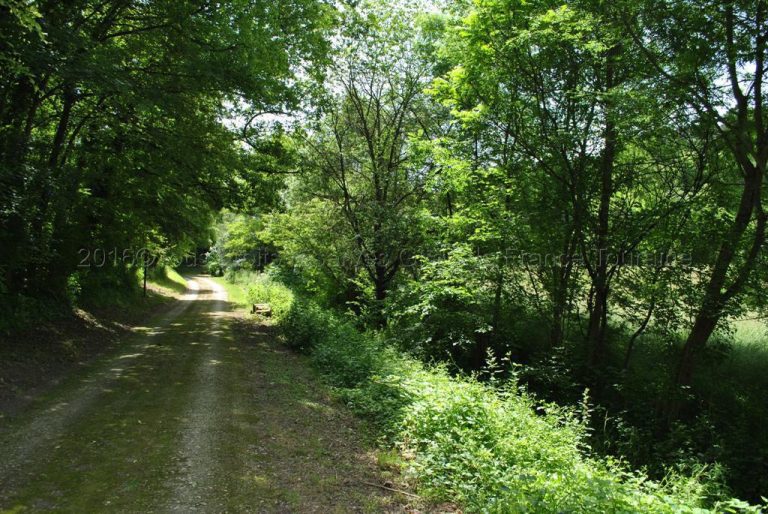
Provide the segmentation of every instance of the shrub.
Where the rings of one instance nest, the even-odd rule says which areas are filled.
[[[249,302],[255,304],[269,304],[272,312],[272,317],[278,322],[286,316],[290,311],[293,300],[293,294],[290,289],[278,282],[273,280],[266,274],[257,274],[248,287],[247,297]]]
[[[281,322],[291,311],[291,307],[294,302],[294,293],[282,283],[273,279],[269,273],[243,269],[236,270],[228,269],[224,274],[224,280],[235,287],[228,288],[231,300],[243,305],[250,304],[268,304],[271,309],[273,319],[277,322]]]
[[[296,350],[307,353],[316,346],[323,332],[316,329],[327,325],[327,315],[316,304],[300,299],[296,299],[286,315],[281,321],[281,327],[285,337],[286,344]]]
[[[698,479],[672,473],[663,483],[652,481],[640,473],[630,472],[613,460],[591,457],[587,443],[587,420],[573,410],[538,402],[511,382],[501,389],[466,378],[451,377],[442,367],[427,368],[419,362],[392,349],[379,335],[359,332],[350,321],[323,310],[306,299],[294,302],[280,325],[288,344],[311,354],[312,362],[355,413],[370,421],[391,445],[394,441],[408,460],[407,473],[416,477],[424,495],[434,499],[458,502],[472,512],[708,512],[702,506],[707,492]],[[760,511],[736,500],[714,506],[716,511]]]
[[[335,386],[351,388],[360,386],[374,375],[379,375],[383,370],[383,362],[377,354],[379,347],[376,341],[366,337],[350,324],[331,317],[328,324],[324,327],[316,327],[327,332],[313,350],[312,357],[313,362],[318,369],[326,375]]]

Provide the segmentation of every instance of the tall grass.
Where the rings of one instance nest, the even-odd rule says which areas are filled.
[[[274,280],[269,275],[261,273],[254,282],[250,284],[247,290],[247,297],[250,303],[255,304],[268,304],[271,310],[271,315],[277,322],[285,317],[290,310],[293,300],[293,293],[284,285]]]
[[[757,499],[768,490],[768,432],[765,428],[765,422],[768,418],[768,344],[765,337],[764,326],[748,331],[737,331],[732,343],[703,364],[694,382],[694,391],[703,407],[704,418],[709,424],[716,442],[714,450],[717,454],[716,459],[728,467],[730,481],[741,492]]]
[[[768,345],[764,324],[751,320],[734,323],[734,331],[716,333],[699,357],[692,385],[686,389],[688,400],[679,420],[666,430],[658,430],[665,420],[659,417],[661,403],[670,390],[670,379],[679,355],[682,337],[672,340],[650,333],[638,339],[629,370],[616,377],[616,395],[603,398],[604,414],[597,423],[594,440],[601,452],[623,456],[636,465],[645,465],[653,476],[663,476],[666,466],[699,467],[706,465],[710,473],[719,475],[717,483],[711,482],[711,495],[715,497],[732,494],[758,502],[768,489],[768,475],[765,464],[768,460],[768,432],[763,428],[768,415]],[[620,349],[623,339],[613,344]]]

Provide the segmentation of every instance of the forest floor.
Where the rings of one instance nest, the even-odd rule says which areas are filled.
[[[328,392],[302,358],[280,347],[269,325],[250,320],[228,297],[221,285],[198,275],[189,280],[190,289],[172,307],[164,309],[122,339],[117,346],[34,399],[12,417],[0,418],[0,512],[50,511],[75,512],[418,512],[425,509],[408,496],[381,488],[391,476],[379,467],[355,419]]]

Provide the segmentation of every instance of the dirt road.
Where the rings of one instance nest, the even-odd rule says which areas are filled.
[[[52,511],[67,512],[362,512],[403,511],[401,500],[362,483],[381,481],[349,414],[328,398],[327,393],[301,359],[279,347],[267,327],[247,320],[228,302],[223,287],[204,276],[189,279],[190,290],[169,313],[151,321],[120,345],[120,352],[105,357],[87,371],[72,377],[22,415],[0,427],[0,512]]]

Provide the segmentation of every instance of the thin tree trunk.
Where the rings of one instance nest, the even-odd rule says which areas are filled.
[[[39,190],[37,212],[32,221],[31,233],[41,250],[47,253],[51,253],[50,243],[51,235],[46,228],[52,217],[52,203],[56,179],[56,170],[60,163],[60,158],[65,142],[70,122],[72,109],[76,101],[76,96],[72,87],[66,87],[63,96],[62,110],[54,137],[52,142],[47,165],[38,177],[36,186]],[[28,272],[28,280],[38,292],[47,290],[55,294],[63,294],[64,279],[61,275],[64,271],[56,269],[49,260],[41,266],[35,265]]]
[[[590,348],[590,363],[594,366],[600,365],[604,357],[605,349],[605,332],[607,324],[609,288],[607,251],[610,226],[609,222],[610,206],[613,193],[613,180],[614,164],[617,151],[617,129],[612,116],[612,107],[610,99],[605,101],[606,121],[603,136],[604,146],[601,159],[600,170],[601,183],[595,247],[596,259],[592,273],[592,283],[594,290],[594,302],[590,311],[588,337]],[[613,47],[609,52],[606,67],[605,90],[609,91],[614,85],[614,59],[618,52],[618,47]]]
[[[564,330],[565,317],[569,298],[570,278],[573,265],[573,258],[576,246],[576,234],[572,231],[564,245],[563,260],[554,266],[553,272],[552,309],[552,323],[550,329],[550,347],[553,348],[562,345],[565,335]]]
[[[650,304],[647,312],[639,327],[635,331],[630,338],[628,342],[624,359],[623,366],[624,371],[628,370],[631,357],[636,339],[645,331],[655,309],[656,303],[655,298]]]

